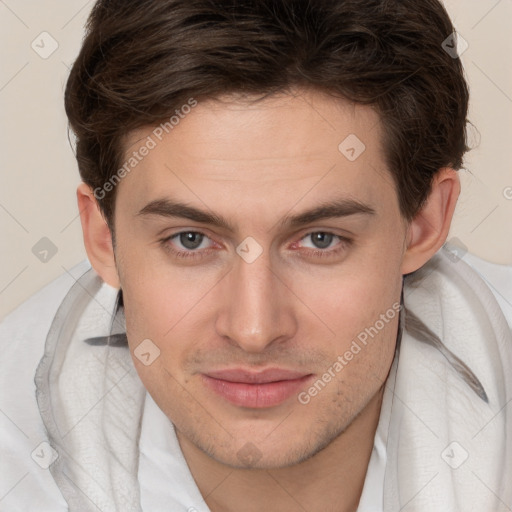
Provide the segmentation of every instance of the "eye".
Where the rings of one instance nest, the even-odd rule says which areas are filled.
[[[165,250],[171,253],[178,258],[190,258],[201,257],[210,251],[214,245],[211,239],[201,232],[191,231],[182,231],[161,240],[162,245],[164,246]]]
[[[329,248],[335,239],[339,239],[341,238],[331,233],[323,232],[314,232],[316,233],[311,233],[305,236],[302,241],[309,239],[311,240],[312,247],[310,248],[317,249],[325,249]]]
[[[299,241],[292,244],[292,248],[297,249],[304,249],[303,254],[304,257],[317,259],[322,258],[339,258],[348,250],[352,243],[351,239],[328,232],[320,231],[318,232],[312,232],[302,237]]]
[[[197,232],[190,231],[188,232],[182,232],[175,235],[170,239],[172,240],[176,239],[176,241],[182,245],[182,247],[188,250],[194,250],[202,248],[201,246],[206,238],[204,234]]]

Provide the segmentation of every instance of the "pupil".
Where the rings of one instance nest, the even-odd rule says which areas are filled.
[[[195,249],[201,245],[204,236],[199,233],[188,232],[180,234],[180,243],[188,249]]]
[[[333,239],[333,235],[332,234],[324,233],[316,233],[312,238],[314,244],[319,248],[323,249],[328,248],[331,244]]]

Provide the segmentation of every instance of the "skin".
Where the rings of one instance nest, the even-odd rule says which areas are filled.
[[[115,213],[116,248],[90,188],[83,183],[77,191],[85,242],[90,262],[107,284],[123,289],[128,339],[132,353],[148,337],[160,350],[160,357],[147,367],[133,356],[135,367],[148,391],[175,426],[181,448],[200,491],[212,511],[352,511],[357,509],[377,427],[385,381],[393,359],[398,326],[398,314],[306,405],[299,403],[296,393],[280,405],[258,409],[235,406],[205,387],[200,374],[213,370],[238,367],[254,370],[276,367],[302,371],[317,380],[346,352],[357,335],[375,322],[400,299],[402,276],[419,268],[433,256],[446,239],[460,187],[457,175],[452,169],[441,169],[435,178],[429,200],[413,221],[407,223],[400,214],[397,193],[383,157],[382,130],[378,114],[368,106],[356,106],[318,92],[301,90],[252,103],[234,96],[199,103],[118,185]],[[349,198],[369,206],[375,213],[320,219],[295,228],[281,221],[330,201]],[[233,230],[183,218],[139,213],[149,202],[168,198],[226,218]],[[356,134],[367,149],[352,163],[338,149],[338,145],[350,134]],[[253,263],[246,263],[235,250],[246,237],[253,237],[264,251]],[[130,133],[126,143],[127,156],[139,148],[154,128],[148,127]],[[189,250],[174,234],[186,231],[206,234],[198,250]],[[314,233],[334,233],[329,245],[318,247]],[[251,464],[239,454],[250,448],[256,454]],[[179,258],[172,250],[197,253],[195,257]]]

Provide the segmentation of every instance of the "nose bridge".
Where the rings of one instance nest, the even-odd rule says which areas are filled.
[[[269,259],[266,255],[262,255],[255,260],[249,263],[242,258],[237,261],[225,284],[224,297],[217,321],[217,330],[220,335],[228,337],[246,351],[257,352],[264,350],[267,346],[276,341],[293,335],[295,323],[293,317],[289,298],[282,288],[283,286],[272,270]]]

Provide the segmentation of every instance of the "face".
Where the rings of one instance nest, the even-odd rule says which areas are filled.
[[[370,107],[356,106],[318,93],[304,92],[299,94],[275,96],[256,103],[230,97],[199,103],[167,133],[153,127],[130,133],[125,156],[147,153],[118,185],[115,219],[117,268],[124,297],[128,340],[139,376],[152,396],[176,427],[179,435],[218,461],[236,467],[279,468],[307,459],[338,437],[376,396],[386,379],[394,354],[402,279],[401,264],[405,249],[406,226],[399,212],[397,193],[383,157],[379,117]]]

